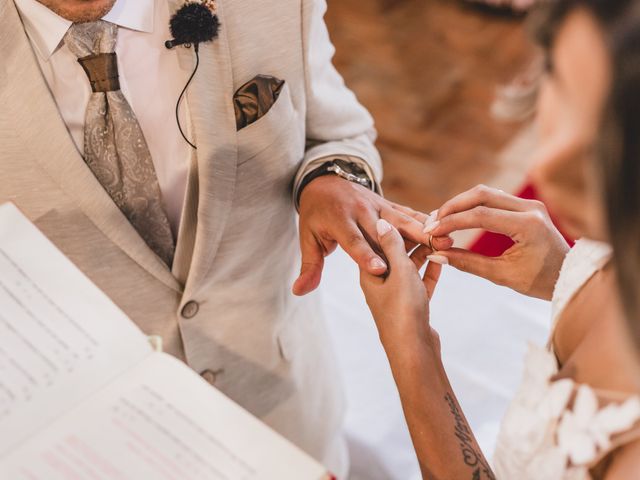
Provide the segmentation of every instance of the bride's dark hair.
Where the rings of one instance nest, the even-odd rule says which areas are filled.
[[[548,50],[552,47],[556,33],[570,12],[577,8],[586,8],[593,14],[602,27],[609,49],[613,73],[612,86],[602,120],[600,137],[596,146],[598,168],[601,173],[601,186],[608,219],[609,233],[614,250],[614,259],[618,275],[619,287],[628,320],[636,341],[640,346],[640,0],[552,0],[544,2],[532,20],[534,34],[539,43]]]

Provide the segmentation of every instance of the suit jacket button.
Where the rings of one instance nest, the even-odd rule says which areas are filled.
[[[207,369],[202,372],[201,375],[210,385],[214,385],[216,381],[217,377],[217,373]]]
[[[190,319],[194,318],[197,314],[199,310],[199,305],[197,302],[193,301],[189,301],[189,302],[185,304],[183,308],[181,313],[182,317],[187,318],[185,319]]]

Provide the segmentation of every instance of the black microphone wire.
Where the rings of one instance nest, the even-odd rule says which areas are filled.
[[[184,132],[180,122],[179,112],[181,103],[186,92],[194,77],[198,70],[200,62],[199,53],[199,44],[195,42],[194,47],[196,58],[196,64],[193,72],[192,73],[180,95],[177,102],[175,111],[177,124],[180,132],[183,138],[193,149],[197,150],[197,146],[192,143],[187,137]]]

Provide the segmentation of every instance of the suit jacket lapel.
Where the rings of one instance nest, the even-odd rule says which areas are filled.
[[[97,227],[135,261],[169,287],[181,291],[180,286],[167,267],[148,247],[115,204],[92,173],[77,150],[60,114],[43,76],[14,4],[12,0],[0,0],[0,56],[6,77],[0,84],[0,96],[3,107],[9,109],[12,127],[23,142],[27,154],[35,159],[43,170],[68,194]],[[51,142],[39,140],[43,131],[47,132],[47,139],[55,139]]]
[[[227,34],[225,28],[223,2],[218,0],[218,14],[222,25],[218,38],[212,42],[200,45],[200,66],[188,93],[189,108],[197,147],[199,186],[196,240],[189,275],[185,289],[185,298],[188,299],[203,287],[221,241],[224,228],[229,216],[235,189],[237,161],[236,124],[233,103],[234,83]],[[194,59],[194,50],[181,48],[180,54],[183,60],[189,56]]]

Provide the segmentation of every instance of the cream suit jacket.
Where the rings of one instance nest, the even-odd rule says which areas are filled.
[[[218,12],[222,26],[218,40],[201,46],[201,65],[188,96],[192,126],[198,149],[192,161],[187,198],[173,273],[153,254],[99,184],[75,148],[41,72],[12,0],[0,0],[0,202],[12,201],[146,333],[162,336],[166,350],[184,360],[216,387],[339,474],[346,470],[339,446],[343,407],[340,384],[322,315],[314,295],[298,300],[289,293],[299,260],[296,214],[291,194],[312,161],[334,154],[350,155],[366,160],[380,181],[381,163],[373,143],[375,136],[372,119],[347,88],[331,64],[333,51],[323,19],[326,8],[325,0],[218,0]],[[236,89],[258,74],[274,75],[287,83],[272,109],[255,123],[237,133],[232,99]],[[194,68],[194,51],[180,48],[180,60],[185,70]]]

